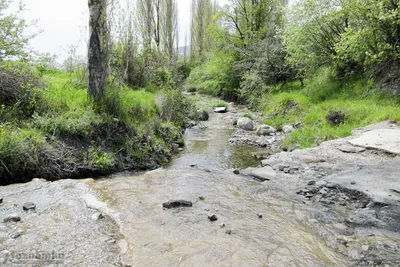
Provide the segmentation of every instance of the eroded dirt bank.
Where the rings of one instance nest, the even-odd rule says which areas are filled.
[[[212,113],[209,120],[187,130],[185,150],[167,167],[142,174],[123,174],[100,180],[66,180],[51,182],[37,179],[29,183],[0,187],[0,229],[0,264],[6,265],[31,263],[41,266],[60,264],[68,266],[139,266],[362,266],[384,264],[396,266],[400,264],[399,203],[400,196],[398,127],[385,122],[356,131],[353,137],[327,142],[316,148],[268,155],[277,151],[276,141],[282,137],[282,133],[260,136],[250,131],[237,130],[232,122],[248,111],[231,106],[228,113]],[[172,200],[191,201],[191,206],[169,209],[163,208],[163,203]],[[263,167],[245,168],[261,163],[253,158],[253,154],[270,156],[261,162]],[[38,259],[29,257],[26,253],[44,256]],[[47,253],[59,253],[49,259]]]

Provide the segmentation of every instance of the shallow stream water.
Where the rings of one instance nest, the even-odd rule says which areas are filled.
[[[131,177],[115,177],[94,182],[91,186],[100,198],[108,204],[116,213],[124,239],[119,243],[123,253],[123,262],[133,266],[348,266],[345,257],[332,249],[305,223],[309,217],[310,208],[288,195],[284,187],[274,182],[259,182],[247,177],[233,174],[232,168],[243,168],[260,164],[250,154],[261,149],[230,146],[228,140],[233,131],[232,120],[235,114],[229,112],[224,114],[211,114],[210,120],[185,132],[185,148],[167,167]],[[177,199],[192,201],[193,207],[164,210],[161,203]],[[217,215],[218,220],[212,223],[207,217],[213,214]]]

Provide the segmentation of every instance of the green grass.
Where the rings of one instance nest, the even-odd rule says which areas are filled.
[[[66,175],[74,176],[71,169],[75,170],[75,166],[98,173],[106,173],[110,171],[133,167],[144,168],[151,162],[163,163],[172,149],[172,143],[178,140],[181,135],[179,127],[181,122],[163,120],[162,115],[165,108],[174,113],[174,120],[186,107],[173,95],[168,95],[168,92],[153,93],[145,90],[133,90],[126,86],[113,86],[109,87],[103,103],[94,105],[88,97],[86,88],[77,88],[70,81],[70,74],[59,71],[45,72],[42,78],[43,88],[37,88],[39,96],[32,105],[35,111],[31,117],[16,118],[12,115],[3,117],[9,119],[0,124],[0,180],[0,184],[6,184],[12,181],[20,181],[25,176],[24,181],[35,176],[39,176],[47,178],[61,178]],[[163,101],[163,106],[157,105],[157,99],[164,99],[168,97],[174,100],[172,109],[168,101]]]
[[[301,127],[297,130],[287,136],[283,143],[284,147],[289,148],[299,144],[301,149],[319,145],[321,142],[351,135],[351,131],[356,128],[362,127],[385,120],[399,121],[400,115],[400,100],[367,90],[369,85],[361,80],[348,81],[340,83],[331,78],[327,70],[322,70],[318,76],[305,82],[305,87],[301,88],[297,86],[297,90],[293,90],[293,84],[289,84],[287,92],[284,87],[279,87],[272,93],[264,98],[262,102],[262,110],[266,118],[264,122],[279,129],[286,124],[291,125],[297,123],[301,123]],[[337,126],[331,126],[326,119],[329,111],[342,111],[347,115],[344,123]]]

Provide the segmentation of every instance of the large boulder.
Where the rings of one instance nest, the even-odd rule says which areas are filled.
[[[242,129],[248,131],[253,131],[254,127],[253,121],[249,118],[245,117],[241,118],[239,118],[237,122],[237,126]]]
[[[274,127],[267,125],[260,125],[257,129],[257,135],[263,136],[272,134],[276,132],[276,129]]]

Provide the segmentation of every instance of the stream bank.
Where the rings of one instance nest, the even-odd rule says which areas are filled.
[[[396,176],[398,158],[390,151],[361,147],[364,134],[372,131],[368,129],[359,130],[354,137],[326,142],[317,148],[272,154],[261,163],[251,155],[264,152],[271,153],[270,148],[229,145],[229,140],[238,130],[232,122],[250,111],[242,107],[230,106],[227,113],[210,113],[210,118],[185,132],[185,149],[166,167],[143,173],[129,174],[125,173],[99,180],[64,180],[53,182],[37,179],[28,183],[0,187],[0,219],[13,215],[20,217],[20,222],[0,222],[2,250],[0,256],[3,263],[22,263],[18,257],[22,252],[41,253],[59,252],[63,255],[62,264],[69,266],[87,266],[88,262],[97,266],[250,266],[359,266],[374,264],[398,265],[398,245],[400,240],[396,226],[398,205],[395,193],[398,183]],[[163,203],[179,199],[192,202],[192,206],[164,210]],[[370,187],[363,190],[369,175],[380,175],[371,180],[373,187],[379,184],[386,197],[379,193],[374,196]],[[397,126],[386,123],[370,129],[397,129]],[[22,208],[26,202],[35,202],[35,209],[26,211]],[[32,260],[38,266],[55,264],[51,261]],[[384,183],[375,182],[382,176]]]

